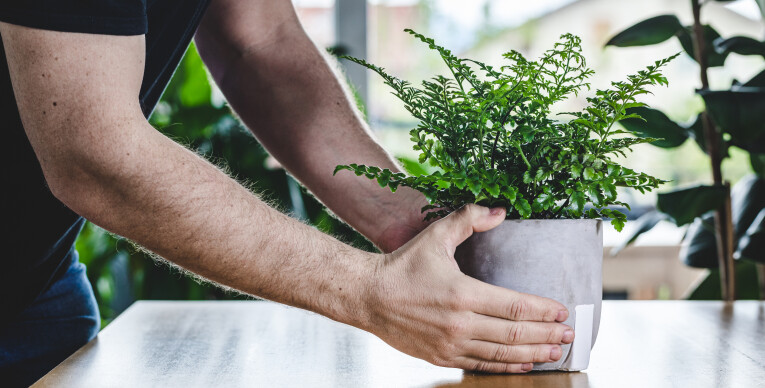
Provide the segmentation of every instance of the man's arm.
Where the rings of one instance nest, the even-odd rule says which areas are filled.
[[[473,232],[488,230],[503,221],[505,213],[472,205],[434,224],[402,248],[389,255],[367,253],[348,246],[274,210],[209,163],[155,131],[143,117],[138,102],[145,52],[143,36],[124,37],[45,31],[0,23],[0,30],[22,122],[53,194],[71,209],[112,232],[125,236],[167,259],[210,280],[247,293],[316,312],[372,332],[400,350],[440,365],[499,372],[518,372],[530,369],[530,363],[560,358],[560,342],[570,342],[561,323],[568,316],[564,306],[556,302],[484,284],[459,272],[453,257],[455,247]]]
[[[196,36],[199,52],[228,101],[247,126],[264,146],[303,184],[338,216],[355,228],[386,252],[393,251],[413,237],[426,226],[420,209],[428,203],[421,194],[408,188],[402,188],[394,194],[374,181],[360,178],[348,172],[331,175],[337,164],[362,163],[400,171],[398,166],[373,138],[345,90],[322,54],[304,33],[290,0],[215,0],[207,11]]]

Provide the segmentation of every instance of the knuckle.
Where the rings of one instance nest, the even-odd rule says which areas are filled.
[[[447,323],[445,330],[448,338],[460,338],[467,334],[468,330],[468,323],[466,319],[459,317],[461,318],[456,318],[450,319]]]
[[[475,206],[474,204],[468,203],[460,208],[457,213],[461,215],[465,215],[469,214],[472,210],[473,206]]]
[[[471,298],[467,293],[459,291],[458,287],[452,287],[449,292],[449,306],[452,310],[459,311],[467,310],[471,304]]]
[[[508,313],[509,319],[516,320],[520,320],[524,318],[529,312],[531,308],[529,303],[523,298],[516,299],[510,304]]]
[[[508,344],[516,344],[521,343],[525,333],[525,330],[522,325],[517,324],[513,324],[508,332],[507,341]]]
[[[471,204],[467,204],[458,210],[455,215],[460,222],[468,222],[473,219],[476,215],[477,205]]]
[[[437,357],[446,360],[450,360],[454,358],[457,354],[457,347],[455,343],[449,340],[445,340],[439,342],[436,346]]]
[[[494,352],[493,360],[503,362],[509,362],[514,360],[515,353],[511,347],[502,345],[498,345]]]
[[[436,366],[443,367],[450,367],[451,365],[451,361],[447,360],[447,359],[436,356],[434,356],[428,361],[432,364]]]
[[[483,361],[476,361],[472,369],[472,370],[480,372],[491,372],[492,370],[491,365],[489,362]]]

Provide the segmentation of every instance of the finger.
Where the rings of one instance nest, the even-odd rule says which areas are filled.
[[[485,373],[525,373],[531,371],[533,368],[533,363],[506,363],[494,362],[468,357],[458,359],[456,367],[466,370]]]
[[[475,291],[473,295],[477,295],[474,312],[485,315],[516,321],[563,322],[568,318],[568,311],[564,305],[551,299],[523,293],[488,284],[467,276],[466,277]]]
[[[472,204],[468,204],[444,218],[434,223],[435,228],[445,235],[444,239],[451,254],[453,254],[457,246],[463,242],[475,232],[485,232],[501,224],[505,218],[506,212],[504,208],[488,208]]]
[[[530,322],[524,321],[518,322],[477,314],[471,323],[472,338],[474,339],[503,344],[513,345],[524,344],[567,344],[573,342],[574,336],[574,331],[569,327],[565,325],[557,323],[537,322]]]
[[[545,344],[523,345],[509,345],[477,340],[473,340],[465,343],[465,355],[469,357],[492,362],[511,363],[550,362],[558,361],[562,356],[562,349],[559,345]]]

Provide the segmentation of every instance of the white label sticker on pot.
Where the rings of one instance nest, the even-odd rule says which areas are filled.
[[[575,338],[570,351],[569,356],[565,363],[562,365],[561,369],[571,371],[581,371],[588,367],[592,343],[592,332],[594,312],[594,305],[590,304],[588,305],[579,305],[575,307],[575,311],[576,315],[574,324]]]

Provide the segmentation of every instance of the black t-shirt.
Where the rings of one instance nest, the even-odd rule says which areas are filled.
[[[11,84],[4,50],[0,44],[0,129],[3,141],[0,156],[2,191],[2,221],[0,264],[0,327],[28,306],[54,281],[67,270],[62,263],[73,248],[73,244],[83,224],[83,219],[69,209],[52,195],[46,184],[41,168],[22,126]],[[148,118],[182,57],[210,0],[0,0],[0,21],[34,28],[61,31],[113,35],[146,35],[146,57],[144,75],[139,98],[144,115]]]

